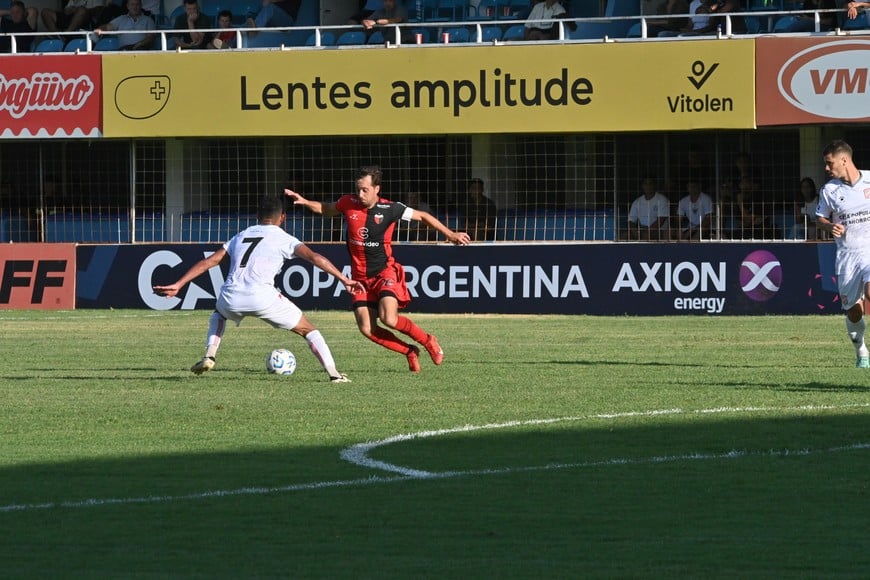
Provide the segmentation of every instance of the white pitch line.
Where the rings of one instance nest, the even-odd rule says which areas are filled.
[[[837,406],[829,405],[787,407],[783,408],[765,407],[725,407],[688,411],[680,409],[669,409],[645,411],[636,411],[557,418],[525,420],[479,425],[471,425],[392,436],[381,440],[357,444],[340,451],[341,458],[353,464],[372,469],[378,469],[412,477],[434,477],[434,473],[372,459],[368,454],[374,449],[395,443],[465,432],[551,424],[563,422],[574,422],[587,420],[604,419],[608,420],[625,418],[688,414],[748,413],[779,411],[807,411],[830,410],[842,408],[870,407],[870,403]]]
[[[759,452],[735,450],[717,454],[703,453],[635,458],[617,458],[575,463],[554,463],[543,465],[456,471],[431,472],[398,466],[371,459],[366,454],[371,450],[391,443],[447,434],[489,429],[549,424],[570,421],[695,413],[695,414],[817,410],[870,407],[869,403],[837,406],[807,406],[780,408],[756,407],[744,407],[709,409],[690,411],[676,409],[589,415],[584,417],[569,417],[520,421],[436,430],[396,436],[374,442],[357,444],[342,451],[341,457],[357,465],[399,473],[393,476],[372,476],[358,479],[314,482],[271,487],[247,487],[228,490],[216,490],[178,495],[146,496],[122,498],[101,498],[25,504],[9,504],[0,506],[0,513],[6,513],[65,508],[85,508],[120,505],[155,504],[238,496],[256,496],[301,491],[383,484],[413,480],[424,480],[570,469],[577,469],[629,465],[657,464],[685,461],[738,459],[748,457],[769,457],[802,456],[870,449],[870,442],[820,449],[788,449]]]

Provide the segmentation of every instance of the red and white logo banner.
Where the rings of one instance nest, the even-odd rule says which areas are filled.
[[[839,39],[827,37],[823,39],[801,38],[758,38],[756,49],[757,126],[819,123],[870,122],[870,74],[870,38],[851,37]]]
[[[21,55],[0,58],[0,138],[93,137],[101,137],[101,57],[97,55],[81,55],[65,54],[51,56]]]

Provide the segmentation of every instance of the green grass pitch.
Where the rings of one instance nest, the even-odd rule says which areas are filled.
[[[202,356],[209,312],[82,311],[0,313],[0,568],[5,578],[867,578],[870,573],[870,371],[856,369],[841,317],[642,317],[409,315],[439,337],[447,358],[440,368],[424,357],[421,375],[409,374],[404,358],[368,342],[358,333],[349,312],[310,312],[352,384],[330,384],[303,340],[251,319],[227,330],[215,370],[197,378],[186,369]],[[264,371],[266,353],[281,346],[294,351],[300,364],[292,377],[271,376]]]

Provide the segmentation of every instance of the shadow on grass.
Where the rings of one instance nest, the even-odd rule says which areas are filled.
[[[759,413],[682,414],[604,418],[458,432],[439,437],[415,438],[373,450],[374,459],[433,473],[460,472],[426,479],[380,480],[396,475],[341,462],[336,446],[142,456],[16,466],[0,469],[2,505],[32,506],[0,511],[0,549],[7,577],[355,577],[621,577],[787,575],[789,570],[815,571],[829,578],[846,577],[870,566],[865,501],[870,455],[870,429],[867,410],[805,411],[777,417]]]

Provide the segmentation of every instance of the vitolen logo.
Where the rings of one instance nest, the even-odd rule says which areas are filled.
[[[830,42],[813,46],[794,55],[781,67],[777,80],[780,93],[788,102],[807,113],[835,119],[855,119],[870,118],[870,89],[868,85],[870,64],[870,40],[856,39]]]

